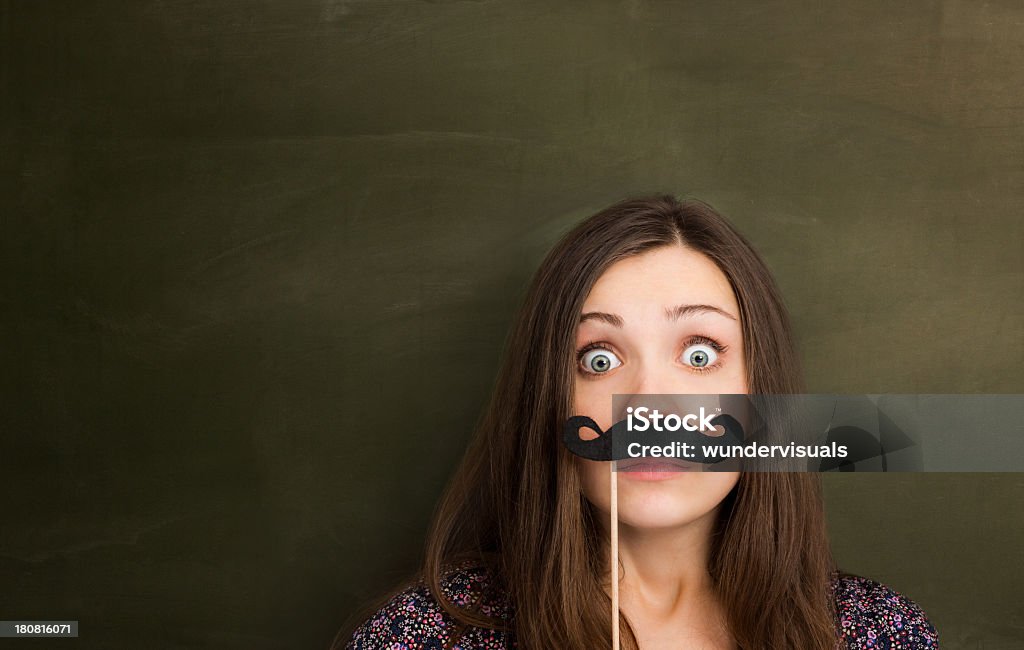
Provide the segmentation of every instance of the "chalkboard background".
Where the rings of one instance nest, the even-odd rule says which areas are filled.
[[[531,273],[548,247],[576,221],[626,195],[659,190],[702,198],[724,212],[753,240],[774,270],[792,309],[810,388],[817,392],[987,393],[1023,390],[1024,8],[1017,2],[615,2],[142,0],[114,2],[0,1],[0,309],[0,477],[0,619],[79,619],[82,635],[47,647],[132,648],[323,648],[354,609],[415,567],[431,508],[489,391],[509,323]],[[885,582],[920,603],[938,628],[943,648],[1001,650],[1024,646],[1023,475],[828,475],[829,524],[841,565]]]

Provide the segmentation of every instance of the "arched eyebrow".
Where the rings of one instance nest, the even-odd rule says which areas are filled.
[[[713,305],[703,304],[682,304],[665,310],[666,316],[669,320],[677,320],[680,318],[700,313],[716,313],[732,320],[737,320],[735,316],[724,310]]]
[[[703,304],[682,304],[665,310],[666,319],[672,321],[702,313],[714,313],[735,321],[736,317],[724,310],[713,305]],[[616,314],[595,311],[582,314],[579,322],[582,323],[589,320],[598,320],[609,324],[617,328],[622,328],[624,324],[624,319]]]

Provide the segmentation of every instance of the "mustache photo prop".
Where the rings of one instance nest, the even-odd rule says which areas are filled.
[[[748,432],[764,425],[747,395],[620,394],[612,396],[612,425],[605,431],[592,417],[582,414],[572,415],[563,425],[562,442],[570,452],[582,458],[597,461],[626,461],[622,468],[629,468],[631,460],[653,459],[664,471],[691,470],[698,464],[708,469],[715,465],[722,469],[732,467],[732,463],[720,464],[731,457],[726,450],[749,443]],[[619,468],[618,463],[613,463],[613,469]]]
[[[887,396],[875,401],[864,395],[614,395],[612,425],[604,431],[591,416],[579,414],[568,417],[562,428],[562,444],[574,455],[592,461],[626,461],[642,458],[667,459],[663,464],[670,472],[674,462],[704,465],[705,470],[733,468],[733,464],[721,464],[723,460],[736,459],[742,471],[921,471],[920,450],[913,434],[918,427],[914,415],[916,400],[911,396]]]
[[[676,449],[683,448],[691,450],[691,455],[685,456],[686,460],[704,464],[713,464],[727,459],[720,449],[744,444],[744,431],[740,422],[730,415],[722,413],[711,418],[711,425],[724,428],[724,434],[714,435],[688,430],[671,431],[666,429],[641,431],[630,429],[628,419],[619,420],[607,431],[603,431],[591,417],[579,415],[570,417],[563,427],[563,444],[575,455],[591,460],[600,461],[623,460],[637,457],[628,453],[631,448],[655,447]],[[588,441],[580,437],[580,431],[585,428],[594,431],[598,436]],[[717,453],[710,451],[717,448]]]

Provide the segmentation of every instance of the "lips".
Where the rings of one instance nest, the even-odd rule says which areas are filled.
[[[699,471],[699,464],[679,459],[665,458],[656,459],[650,458],[639,458],[618,461],[617,466],[617,470],[621,472],[637,473],[660,472],[677,472]]]

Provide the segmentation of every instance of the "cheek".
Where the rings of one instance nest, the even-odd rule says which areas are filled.
[[[607,431],[614,425],[616,420],[613,416],[613,399],[616,394],[630,394],[632,389],[625,374],[594,380],[577,378],[574,385],[573,410],[573,415],[584,415],[593,419],[602,431]],[[605,473],[610,471],[607,462],[599,464]],[[620,411],[619,420],[624,415]],[[592,465],[595,461],[586,461]],[[595,467],[590,469],[595,472]]]
[[[749,392],[747,382],[745,365],[741,362],[730,365],[696,386],[695,392],[710,394],[745,394]]]
[[[577,379],[575,386],[573,412],[574,414],[585,415],[593,419],[603,430],[607,430],[612,424],[611,420],[612,392],[606,381],[602,383]]]

